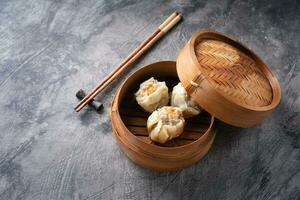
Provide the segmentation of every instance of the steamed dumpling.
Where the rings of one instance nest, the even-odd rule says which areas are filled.
[[[151,140],[154,141],[161,143],[165,143],[167,141],[179,136],[184,130],[185,121],[183,117],[182,110],[179,108],[170,106],[167,106],[160,108],[153,112],[149,117],[147,121],[147,128]]]
[[[182,109],[184,117],[186,118],[194,116],[199,114],[201,111],[200,107],[199,107],[195,101],[193,101],[187,93],[185,89],[182,84],[183,83],[178,83],[173,89],[171,97],[171,105],[179,108]]]
[[[141,84],[139,89],[135,94],[136,100],[139,105],[146,111],[151,113],[152,112],[158,108],[164,106],[168,104],[169,98],[168,87],[167,87],[165,82],[160,82],[156,80],[152,77]]]

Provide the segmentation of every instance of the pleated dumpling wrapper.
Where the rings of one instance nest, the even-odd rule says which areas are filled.
[[[152,77],[141,84],[139,89],[135,94],[136,100],[139,105],[146,111],[151,113],[152,112],[158,108],[167,105],[169,101],[169,97],[168,88],[165,82],[160,82],[156,80]]]
[[[157,142],[162,143],[162,144],[174,138],[179,136],[184,130],[185,121],[183,117],[182,111],[180,108],[169,106],[165,106],[163,107],[158,109],[152,113],[149,117],[147,121],[147,129],[151,140]]]
[[[183,83],[178,83],[173,89],[171,96],[171,105],[177,107],[179,107],[183,112],[183,116],[186,118],[192,117],[198,115],[201,111],[200,107],[199,107],[195,101],[193,101],[187,93],[185,89],[182,84]]]

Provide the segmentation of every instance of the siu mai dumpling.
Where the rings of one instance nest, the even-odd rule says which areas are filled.
[[[182,109],[184,117],[186,118],[194,116],[199,114],[201,111],[200,107],[199,107],[195,101],[193,101],[187,93],[185,89],[182,84],[183,83],[178,83],[173,89],[171,97],[171,105],[179,108]]]
[[[147,121],[147,129],[151,140],[157,142],[161,143],[165,143],[167,141],[179,136],[184,130],[185,121],[183,117],[182,111],[180,108],[169,106],[165,106],[163,107],[158,109],[152,113],[149,117]]]
[[[139,89],[135,94],[136,100],[139,105],[146,111],[151,113],[152,112],[158,108],[167,105],[169,101],[169,97],[168,88],[165,82],[160,82],[156,80],[152,77],[141,84]]]

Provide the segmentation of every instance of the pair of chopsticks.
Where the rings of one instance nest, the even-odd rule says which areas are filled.
[[[115,79],[139,58],[144,53],[158,40],[163,36],[175,25],[181,20],[182,16],[179,12],[175,11],[145,40],[128,56],[107,76],[88,94],[80,101],[78,105],[74,108],[76,112],[78,112],[90,102],[98,94],[104,89]]]

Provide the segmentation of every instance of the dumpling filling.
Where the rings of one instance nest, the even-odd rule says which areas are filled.
[[[136,100],[139,105],[146,111],[151,113],[152,112],[158,108],[164,106],[168,104],[169,98],[168,87],[167,87],[165,82],[160,82],[156,80],[152,77],[141,84],[139,89],[135,94]]]
[[[185,89],[182,84],[183,83],[178,83],[173,89],[171,97],[171,105],[179,108],[182,109],[183,113],[183,116],[186,118],[194,116],[199,114],[201,111],[200,107],[199,107],[195,101],[193,101],[187,93]]]
[[[183,117],[182,110],[179,108],[170,106],[167,106],[160,108],[153,112],[149,117],[147,121],[147,129],[149,133],[150,139],[156,142],[163,143],[172,139],[179,136],[184,130],[185,121]]]

